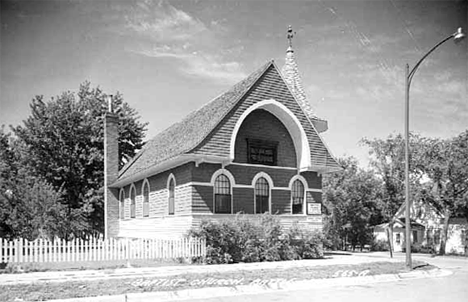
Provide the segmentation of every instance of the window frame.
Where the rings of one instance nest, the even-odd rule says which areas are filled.
[[[291,180],[290,187],[290,195],[291,201],[290,199],[291,205],[291,215],[306,215],[305,210],[307,191],[307,183],[303,177],[296,176]],[[294,194],[295,184],[298,183],[302,185],[302,195],[303,193],[302,200],[302,205],[301,212],[299,213],[294,213]]]
[[[130,218],[136,218],[136,189],[134,184],[133,183],[130,187],[129,195],[130,199]],[[133,192],[133,196],[132,194]]]
[[[263,175],[259,175],[254,181],[253,188],[254,186],[254,214],[258,214],[271,213],[271,185],[269,180]],[[258,203],[258,198],[261,197],[266,197],[267,207],[267,211],[257,211]],[[263,195],[257,194],[260,185],[264,186],[260,188],[262,190],[261,193],[265,193],[268,195]],[[264,202],[263,198],[259,198]],[[262,184],[259,184],[259,182],[262,181]],[[265,188],[265,184],[266,186],[266,191]]]
[[[275,141],[264,140],[258,139],[246,138],[247,148],[247,163],[252,164],[262,165],[269,166],[278,166],[278,148],[279,142]],[[273,161],[271,163],[259,160],[256,160],[252,158],[253,154],[251,148],[254,148],[266,150],[272,150],[272,157]]]
[[[151,191],[149,182],[146,178],[143,182],[141,191],[143,199],[142,208],[142,214],[144,218],[147,217],[149,217],[149,196]],[[145,193],[145,188],[147,188],[147,196]]]
[[[171,216],[174,216],[176,211],[175,210],[175,195],[176,181],[175,176],[171,173],[168,178],[167,183],[167,193],[168,191],[167,199],[168,203],[167,204],[168,208],[167,209],[167,214]],[[172,187],[171,189],[171,185],[172,183]]]
[[[125,191],[122,187],[119,192],[119,218],[121,219],[125,219]]]

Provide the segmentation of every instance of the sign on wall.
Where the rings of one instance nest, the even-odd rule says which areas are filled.
[[[253,139],[247,139],[248,153],[248,162],[254,164],[273,165],[277,165],[277,142],[273,142],[269,141]]]
[[[307,203],[307,214],[310,215],[320,215],[322,214],[321,209],[321,204],[319,203]]]

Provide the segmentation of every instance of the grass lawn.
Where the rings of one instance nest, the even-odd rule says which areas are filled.
[[[266,282],[284,282],[323,278],[350,277],[360,274],[372,275],[400,273],[406,271],[404,262],[376,262],[354,265],[319,266],[311,267],[302,267],[283,269],[269,269],[249,271],[243,270],[220,273],[193,274],[181,274],[177,276],[150,278],[140,278],[112,279],[88,281],[81,281],[54,283],[37,283],[26,285],[0,286],[0,301],[15,301],[15,299],[21,299],[29,301],[41,301],[51,299],[59,299],[81,297],[85,297],[131,293],[163,291],[205,287],[262,284]],[[421,269],[430,269],[435,268],[420,261],[414,261],[414,265]]]
[[[91,270],[103,270],[110,269],[125,268],[129,266],[134,267],[150,267],[173,266],[188,265],[187,262],[182,259],[180,261],[174,260],[162,260],[164,261],[146,260],[143,259],[139,260],[131,260],[128,262],[125,260],[99,261],[88,261],[66,262],[50,262],[40,263],[12,264],[6,265],[6,267],[0,270],[0,274],[5,273],[15,273],[34,272],[57,271]]]

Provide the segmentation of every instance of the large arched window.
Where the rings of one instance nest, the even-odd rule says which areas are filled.
[[[228,214],[232,213],[231,204],[232,204],[231,200],[231,186],[228,176],[221,174],[215,179],[214,186],[215,211],[215,213],[219,213]]]
[[[143,198],[143,217],[149,217],[149,194],[150,190],[149,188],[149,184],[147,180],[145,180],[143,184],[143,190],[142,188]]]
[[[174,215],[175,211],[175,183],[173,175],[171,178],[170,176],[168,187],[168,194],[169,192],[168,199],[168,214],[170,215]]]
[[[122,189],[121,188],[119,195],[120,213],[120,218],[123,219],[125,218],[125,191]]]
[[[133,184],[130,189],[131,209],[130,207],[130,218],[135,218],[135,208],[136,194],[136,190]]]
[[[292,187],[291,195],[292,197],[292,214],[303,214],[304,212],[304,201],[305,191],[304,184],[298,179],[297,179],[293,182]]]
[[[260,177],[255,184],[255,213],[258,214],[262,214],[266,212],[269,212],[269,185],[267,181],[264,177]]]

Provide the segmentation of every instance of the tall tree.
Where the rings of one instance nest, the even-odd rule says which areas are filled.
[[[370,244],[372,240],[372,233],[371,226],[381,222],[381,217],[378,203],[381,197],[381,181],[375,177],[373,171],[366,171],[358,167],[357,159],[351,157],[339,159],[339,163],[345,170],[340,173],[335,173],[328,175],[324,178],[324,203],[328,213],[326,231],[328,239],[332,241],[334,248],[348,241],[352,246],[361,245]]]
[[[11,128],[13,132],[26,147],[28,156],[23,161],[30,170],[33,176],[42,178],[52,185],[54,189],[63,193],[61,200],[67,208],[68,216],[76,218],[77,210],[85,218],[87,225],[86,230],[90,232],[103,232],[103,169],[104,165],[103,150],[103,116],[107,106],[106,96],[100,88],[91,88],[90,83],[86,82],[80,86],[78,93],[66,92],[57,97],[45,102],[42,96],[38,96],[31,102],[31,115],[24,121],[24,125]],[[139,117],[136,111],[124,102],[121,95],[112,96],[115,110],[119,117],[119,154],[121,166],[143,146],[143,139],[147,124],[139,121]]]
[[[449,220],[454,216],[466,216],[468,212],[468,129],[462,133],[454,138],[442,140],[440,139],[427,139],[426,142],[427,147],[425,148],[423,165],[424,171],[431,181],[433,186],[432,192],[434,196],[433,200],[437,208],[441,210],[444,215],[444,223],[439,254],[445,254],[445,247],[447,240]]]
[[[361,142],[369,148],[370,160],[370,165],[375,172],[381,179],[383,183],[382,192],[382,198],[379,205],[384,221],[390,223],[389,243],[391,246],[391,238],[393,238],[393,218],[396,213],[405,200],[405,141],[403,135],[400,134],[396,135],[390,135],[385,139],[370,139],[364,138]],[[409,197],[413,200],[420,195],[420,181],[423,174],[422,170],[421,149],[423,138],[418,135],[410,134],[410,184],[411,188]]]

